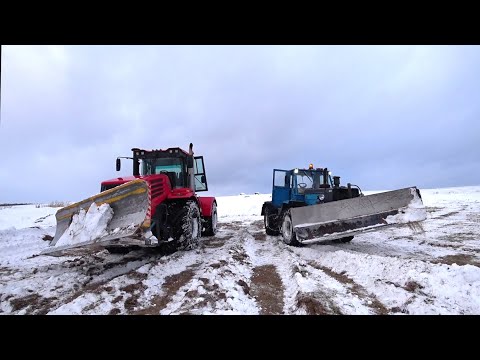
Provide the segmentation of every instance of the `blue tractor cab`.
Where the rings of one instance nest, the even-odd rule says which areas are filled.
[[[327,201],[331,201],[329,194],[331,194],[334,184],[328,169],[319,168],[315,169],[310,165],[309,169],[297,169],[287,170],[273,169],[272,200],[272,205],[276,208],[281,208],[282,206],[292,204],[313,205]]]

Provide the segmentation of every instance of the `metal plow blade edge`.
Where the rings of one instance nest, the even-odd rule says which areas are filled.
[[[391,226],[397,226],[401,224],[415,223],[426,219],[426,210],[423,204],[419,190],[415,187],[401,189],[322,204],[291,209],[292,222],[299,242],[306,243],[338,239],[348,236],[353,236],[361,233],[375,231]]]
[[[56,233],[48,248],[42,251],[39,255],[50,255],[54,256],[71,255],[77,255],[96,250],[100,250],[106,245],[113,242],[117,243],[124,238],[140,237],[142,233],[142,225],[148,227],[149,223],[146,218],[149,206],[149,195],[147,183],[144,180],[137,179],[98,194],[58,210],[56,214]],[[86,212],[94,202],[98,206],[107,203],[113,211],[113,215],[101,237],[66,245],[57,245],[58,240],[68,231],[73,218],[75,214],[79,214],[82,209]]]

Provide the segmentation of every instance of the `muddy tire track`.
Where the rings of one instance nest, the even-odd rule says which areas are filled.
[[[469,254],[456,254],[454,255],[448,255],[431,260],[430,261],[431,263],[438,264],[444,264],[449,265],[456,264],[460,266],[467,265],[472,265],[478,267],[480,267],[480,261],[476,256]]]
[[[211,237],[205,237],[196,251],[202,260],[197,259],[197,263],[188,265],[187,268],[177,273],[166,276],[161,288],[160,294],[154,295],[147,303],[151,305],[129,313],[146,315],[151,314],[192,314],[204,309],[214,311],[219,302],[224,304],[227,299],[226,290],[221,287],[222,280],[231,278],[234,282],[237,276],[233,270],[236,264],[246,265],[249,261],[234,237],[240,224],[234,223],[223,224],[223,225],[216,235]],[[242,290],[242,283],[240,278],[237,282],[238,287]],[[168,258],[166,265],[176,259]]]
[[[259,306],[261,315],[266,315],[283,314],[284,300],[284,286],[275,266],[272,264],[267,265],[258,266],[253,269],[253,274],[251,278],[250,293],[255,299]]]
[[[131,314],[140,315],[158,315],[167,305],[177,293],[181,288],[191,281],[195,274],[194,269],[187,269],[179,273],[165,277],[165,280],[161,288],[163,292],[161,295],[155,295],[151,301],[151,306],[135,311],[130,311]]]
[[[370,293],[362,286],[349,277],[345,275],[345,272],[338,273],[329,268],[320,265],[313,261],[309,261],[310,265],[324,272],[329,276],[335,279],[341,283],[346,285],[349,289],[351,293],[357,296],[364,301],[365,305],[371,308],[374,314],[379,315],[385,315],[389,314],[389,310],[384,304],[379,301],[375,295]]]
[[[328,289],[325,289],[321,286],[315,286],[315,291],[310,291],[303,287],[302,283],[308,279],[313,272],[305,262],[294,250],[283,243],[280,237],[265,237],[265,240],[258,241],[258,232],[254,232],[250,229],[244,231],[248,237],[247,244],[252,261],[256,265],[253,270],[250,287],[250,293],[254,295],[259,307],[261,314],[296,314],[300,313],[313,314],[339,314],[343,313],[331,299],[332,297]]]
[[[322,292],[318,292],[313,293],[309,293],[299,292],[296,297],[295,301],[298,309],[304,309],[307,315],[342,315],[341,311],[331,299],[330,299],[328,294]]]
[[[41,284],[50,278],[64,278],[69,280],[62,284],[49,288],[43,288],[39,291],[30,290],[32,294],[17,296],[12,296],[8,298],[13,314],[23,310],[28,314],[46,314],[74,301],[78,298],[90,294],[99,295],[108,290],[107,284],[116,278],[125,275],[138,276],[136,269],[146,264],[157,261],[160,256],[142,253],[134,253],[123,256],[111,255],[104,252],[99,253],[81,256],[66,260],[60,263],[47,265],[36,268],[31,272],[24,272],[15,280],[31,282],[36,277],[36,283]],[[44,293],[52,293],[52,296],[45,296]]]

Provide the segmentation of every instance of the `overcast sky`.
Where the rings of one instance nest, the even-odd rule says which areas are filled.
[[[328,167],[346,183],[351,182],[366,190],[393,189],[415,185],[421,188],[480,185],[480,46],[2,46],[0,148],[0,202],[25,202],[76,201],[99,192],[100,181],[131,173],[130,160],[123,160],[121,173],[115,171],[116,156],[131,156],[131,147],[151,149],[179,146],[187,150],[189,142],[193,142],[195,154],[204,156],[210,192],[203,195],[235,195],[239,193],[271,192],[272,168],[307,167],[310,162],[319,167]]]

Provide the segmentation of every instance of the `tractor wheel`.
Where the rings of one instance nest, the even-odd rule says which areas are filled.
[[[201,223],[200,212],[197,203],[194,201],[188,201],[181,209],[174,224],[174,237],[177,250],[189,250],[194,248],[197,246],[201,233]]]
[[[213,236],[216,234],[217,230],[217,210],[216,203],[213,203],[212,210],[212,216],[210,217],[206,217],[205,220],[206,220],[205,225],[205,229],[202,235],[207,236]]]
[[[281,230],[283,238],[283,240],[287,245],[296,246],[300,245],[300,244],[297,239],[294,230],[291,218],[290,209],[284,212]]]
[[[264,223],[266,234],[269,235],[275,236],[279,235],[278,224],[277,216],[273,213],[272,213],[270,209],[267,205],[265,208],[264,215]]]

